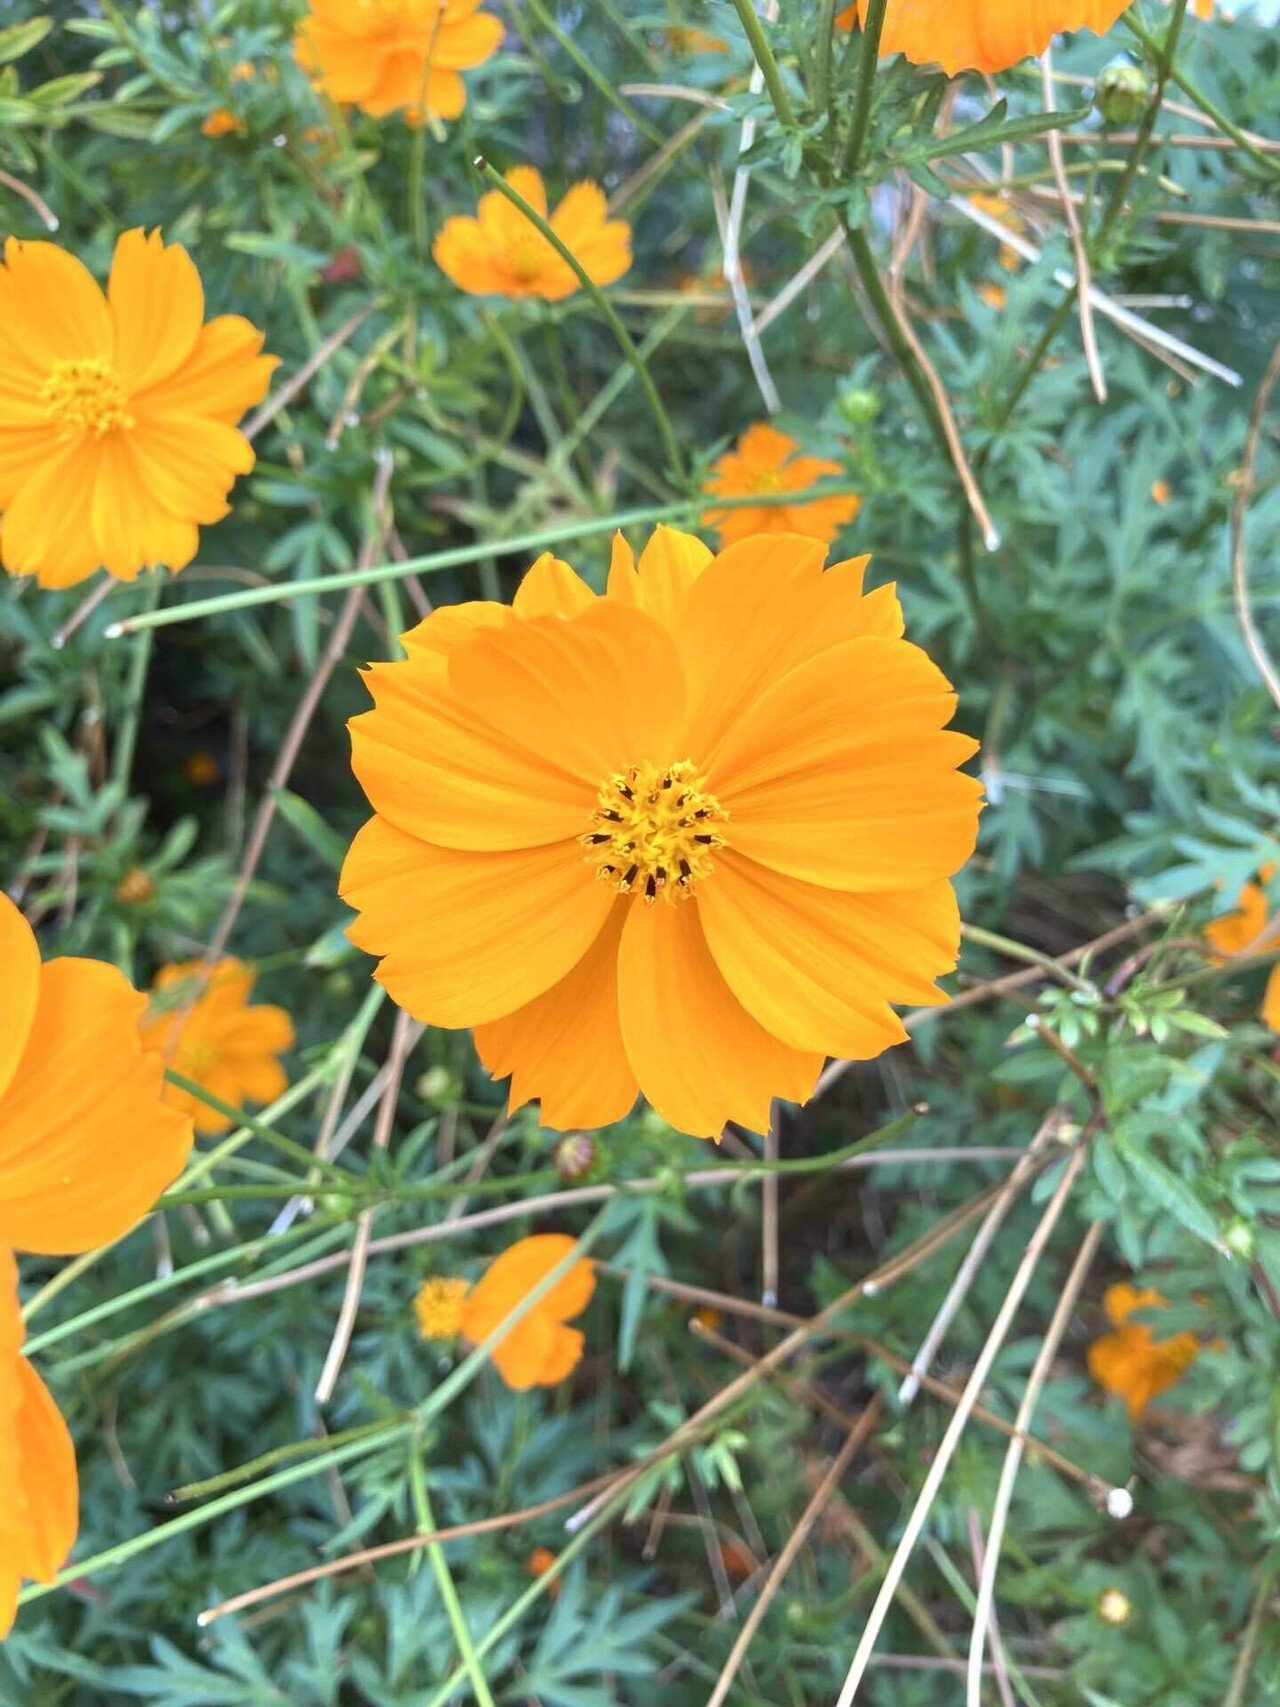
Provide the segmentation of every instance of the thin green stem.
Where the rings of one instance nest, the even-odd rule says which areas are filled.
[[[635,370],[660,433],[670,473],[678,480],[683,477],[684,464],[672,424],[651,377],[632,339],[602,290],[589,275],[581,263],[548,222],[488,161],[481,157],[474,163],[484,179],[524,215],[569,267],[608,325],[625,357]]]
[[[470,1678],[478,1707],[496,1707],[488,1685],[443,1548],[439,1543],[430,1543],[426,1549],[432,1570],[464,1669]],[[429,1533],[436,1527],[423,1468],[420,1442],[414,1439],[410,1459],[410,1485],[417,1524],[421,1532]]]
[[[1280,176],[1280,162],[1257,146],[1255,140],[1216,105],[1180,67],[1170,64],[1167,79],[1181,89],[1218,129],[1233,140],[1241,150],[1271,178]],[[1160,45],[1131,8],[1122,20],[1148,52],[1154,56],[1161,52]]]
[[[810,102],[815,118],[827,112],[830,100],[831,72],[833,48],[834,21],[836,0],[819,0]]]
[[[319,1168],[344,1185],[349,1182],[349,1176],[334,1164],[319,1160],[312,1150],[280,1133],[263,1121],[220,1099],[205,1087],[169,1067],[164,1074],[167,1081],[281,1153],[302,1164],[309,1170]],[[211,1158],[201,1158],[209,1161],[210,1168],[214,1165]],[[295,1184],[291,1179],[290,1188]]]
[[[888,0],[869,0],[862,26],[857,79],[853,109],[841,175],[846,183],[854,176],[860,164],[871,115],[874,82],[886,9]]]
[[[785,126],[795,126],[795,116],[781,72],[752,0],[732,0],[778,118]]]
[[[945,456],[951,459],[945,428],[938,412],[936,402],[914,354],[902,333],[897,316],[889,299],[865,233],[843,219],[845,234],[859,277],[871,301],[898,364],[914,393],[927,422]]]
[[[124,708],[115,744],[112,763],[112,780],[123,794],[127,794],[134,761],[142,707],[152,650],[152,636],[145,633],[133,648],[123,702]],[[154,612],[159,605],[164,571],[153,570],[145,594],[144,611]]]
[[[1262,1572],[1228,1690],[1221,1707],[1245,1707],[1250,1678],[1257,1660],[1267,1618],[1268,1606],[1275,1587],[1276,1572],[1273,1567]]]

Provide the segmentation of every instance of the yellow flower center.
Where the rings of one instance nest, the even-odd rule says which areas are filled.
[[[527,283],[537,279],[545,269],[549,252],[554,253],[538,231],[531,227],[528,232],[509,239],[506,248],[506,265],[509,272],[520,281]]]
[[[422,1338],[431,1341],[443,1341],[455,1338],[459,1334],[463,1305],[470,1289],[467,1282],[460,1278],[436,1276],[426,1280],[415,1298],[415,1309]]]
[[[40,399],[53,421],[99,438],[116,429],[133,427],[134,420],[128,409],[128,398],[121,380],[109,362],[96,358],[71,358],[57,361],[41,388]]]
[[[756,472],[751,478],[749,485],[750,491],[757,495],[769,495],[790,489],[782,468],[774,467]]]
[[[208,1040],[194,1039],[180,1042],[179,1049],[185,1075],[199,1082],[219,1065],[220,1053],[216,1044]]]
[[[608,779],[601,787],[591,829],[581,837],[599,877],[627,895],[640,890],[649,903],[661,895],[668,903],[686,895],[714,869],[714,850],[726,844],[720,828],[729,817],[691,761],[685,760],[664,768],[648,760]]]

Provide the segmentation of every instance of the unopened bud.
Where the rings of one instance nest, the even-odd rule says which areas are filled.
[[[1145,113],[1152,93],[1147,73],[1136,65],[1117,64],[1106,68],[1099,76],[1094,90],[1094,106],[1108,125],[1123,126],[1138,123]]]
[[[877,418],[881,410],[881,398],[876,391],[867,387],[851,386],[842,390],[837,397],[837,408],[844,420],[854,426],[867,426]]]
[[[454,1076],[448,1068],[442,1065],[437,1065],[428,1069],[418,1077],[415,1087],[416,1093],[423,1102],[438,1104],[446,1101],[456,1094],[457,1087]]]
[[[563,1180],[572,1182],[585,1178],[595,1164],[597,1153],[596,1141],[587,1132],[571,1132],[563,1135],[554,1146],[552,1153],[552,1165]]]
[[[151,900],[155,894],[155,884],[149,874],[140,867],[135,867],[127,873],[118,885],[115,892],[117,900],[126,905],[141,905]]]

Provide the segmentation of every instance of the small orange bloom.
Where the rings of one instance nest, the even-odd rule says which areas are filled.
[[[1041,54],[1058,31],[1087,28],[1104,35],[1124,10],[1129,0],[888,0],[880,46],[881,56],[900,53],[917,65],[939,64],[949,76],[968,69],[991,73],[1007,69],[1026,58]],[[849,29],[861,16],[858,2],[844,10],[835,21]]]
[[[1239,893],[1234,910],[1209,922],[1203,934],[1219,960],[1226,961],[1239,954],[1280,946],[1280,917],[1273,922],[1274,928],[1268,931],[1268,909],[1265,888],[1274,878],[1276,866],[1269,863],[1259,869],[1257,882],[1247,882]],[[1280,1032],[1280,960],[1271,971],[1265,988],[1261,1010],[1262,1021],[1271,1031]]]
[[[375,118],[402,110],[410,123],[456,118],[464,108],[467,90],[459,73],[489,60],[502,41],[504,27],[497,18],[479,11],[481,0],[313,0],[297,29],[294,45],[296,58],[323,93],[340,104],[357,106]]]
[[[0,893],[0,1242],[0,1246],[41,1254],[77,1254],[111,1241],[128,1231],[179,1173],[191,1145],[191,1121],[162,1102],[162,1059],[149,1051],[138,1024],[146,1002],[115,967],[91,960],[60,958],[41,964],[36,938],[16,906]]]
[[[445,221],[433,244],[433,258],[451,281],[469,294],[560,301],[581,289],[578,278],[538,228],[496,189],[480,197],[476,217],[455,216]],[[597,286],[609,285],[625,274],[631,265],[630,228],[626,222],[608,220],[606,197],[598,185],[583,181],[572,187],[549,217],[545,187],[537,168],[522,165],[506,173],[506,181],[544,218]]]
[[[463,1307],[470,1288],[464,1279],[454,1277],[434,1276],[426,1280],[415,1297],[414,1306],[421,1335],[427,1341],[447,1341],[456,1338],[460,1330]]]
[[[78,1479],[73,1445],[65,1424],[49,1392],[22,1351],[24,1332],[18,1304],[16,1264],[10,1252],[0,1249],[0,1640],[7,1636],[14,1622],[18,1592],[24,1579],[52,1583],[70,1553],[78,1529]]]
[[[492,1360],[506,1384],[515,1391],[558,1384],[570,1375],[581,1359],[584,1343],[582,1332],[564,1325],[585,1310],[596,1288],[593,1264],[585,1258],[573,1264],[555,1285],[505,1334],[492,1351]],[[460,1318],[461,1333],[476,1345],[483,1341],[573,1248],[575,1241],[566,1235],[546,1234],[524,1238],[498,1256],[465,1299]]]
[[[902,612],[891,586],[863,594],[864,558],[824,567],[825,546],[798,535],[755,535],[714,556],[698,538],[660,527],[637,560],[619,535],[603,597],[549,552],[530,568],[510,606],[484,601],[439,609],[404,637],[406,658],[368,671],[375,708],[352,721],[353,767],[375,811],[348,851],[339,888],[357,914],[348,935],[381,962],[376,975],[399,1005],[426,1024],[475,1028],[476,1049],[494,1077],[511,1077],[511,1106],[539,1098],[545,1126],[588,1130],[624,1118],[639,1092],[678,1130],[715,1138],[729,1119],[764,1130],[772,1098],[807,1100],[827,1055],[867,1060],[907,1035],[889,1003],[944,1000],[933,980],[955,967],[960,922],[951,878],[973,852],[981,784],[958,771],[977,744],[949,729],[956,695],[926,654],[904,640]]]
[[[1020,235],[1026,231],[1026,221],[1004,195],[978,192],[968,196],[970,205],[1000,223],[1009,230]],[[1019,270],[1023,263],[1019,252],[1009,244],[1003,244],[1000,251],[1000,264],[1006,271],[1013,272]]]
[[[1195,1334],[1186,1330],[1163,1340],[1156,1340],[1150,1326],[1128,1321],[1134,1310],[1165,1306],[1168,1302],[1154,1289],[1139,1289],[1121,1281],[1105,1291],[1102,1304],[1116,1331],[1100,1337],[1087,1348],[1087,1367],[1098,1385],[1124,1399],[1133,1423],[1138,1424],[1152,1400],[1174,1385],[1200,1352],[1200,1342]]]
[[[1158,478],[1152,484],[1150,490],[1150,497],[1155,504],[1160,507],[1167,507],[1172,497],[1172,489],[1170,483],[1162,478]]]
[[[230,134],[238,134],[244,131],[244,123],[226,108],[217,108],[208,114],[201,125],[202,134],[207,137],[216,139]]]
[[[247,1004],[255,980],[252,969],[236,959],[224,959],[206,975],[200,961],[164,966],[153,983],[152,1004],[142,1029],[148,1046],[161,1052],[167,1065],[227,1104],[239,1108],[250,1102],[269,1103],[284,1093],[288,1080],[276,1057],[294,1044],[294,1029],[288,1013],[280,1007]],[[212,1134],[228,1130],[231,1120],[177,1085],[165,1084],[165,1100],[192,1117],[197,1133]]]
[[[1003,287],[996,282],[987,280],[979,283],[976,289],[976,294],[987,306],[997,312],[1002,311],[1007,303],[1007,293]]]
[[[840,475],[842,467],[836,462],[798,454],[797,442],[768,423],[756,423],[741,435],[734,450],[726,452],[714,463],[702,490],[715,496],[732,497],[796,492],[798,502],[782,505],[744,506],[726,510],[710,509],[703,513],[702,525],[717,528],[723,547],[760,533],[800,535],[830,544],[841,527],[858,515],[862,500],[852,496],[805,501],[801,495],[823,476]]]
[[[118,238],[106,294],[79,260],[51,243],[7,239],[0,271],[0,564],[13,575],[34,574],[42,587],[70,587],[101,567],[120,580],[132,580],[147,566],[186,567],[198,548],[198,529],[226,516],[231,485],[254,466],[254,452],[235,424],[265,393],[276,358],[261,356],[262,336],[246,319],[225,315],[204,323],[204,289],[186,249],[135,228]]]

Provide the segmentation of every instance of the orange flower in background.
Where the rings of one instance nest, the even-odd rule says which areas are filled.
[[[738,497],[796,492],[797,502],[784,505],[745,506],[726,510],[710,509],[703,513],[702,524],[717,529],[724,547],[755,534],[798,534],[830,544],[841,527],[856,517],[862,504],[857,495],[804,501],[802,494],[823,477],[843,473],[838,463],[797,453],[797,442],[768,423],[757,423],[742,433],[734,450],[725,452],[713,465],[702,490],[718,497]]]
[[[0,1249],[0,1640],[7,1636],[14,1622],[18,1592],[24,1579],[52,1583],[74,1545],[78,1526],[78,1479],[73,1445],[65,1424],[49,1392],[21,1350],[24,1334],[18,1303],[16,1265],[10,1252]]]
[[[421,1337],[428,1341],[447,1341],[456,1338],[461,1328],[462,1311],[470,1288],[467,1282],[461,1278],[434,1276],[424,1281],[413,1302]]]
[[[163,1062],[148,1050],[138,1024],[146,1002],[116,968],[94,961],[60,957],[42,965],[34,934],[16,906],[0,893],[0,1177],[0,1245],[39,1254],[73,1255],[112,1241],[128,1230],[177,1176],[191,1146],[191,1121],[162,1101]]]
[[[503,26],[497,18],[479,11],[481,0],[311,0],[294,38],[295,56],[322,92],[340,104],[357,106],[375,118],[402,110],[410,123],[455,118],[463,111],[467,92],[460,73],[487,61],[502,43]]]
[[[1108,1287],[1103,1298],[1103,1307],[1115,1330],[1094,1341],[1087,1350],[1087,1365],[1092,1378],[1107,1391],[1124,1399],[1132,1422],[1138,1424],[1151,1401],[1175,1384],[1201,1351],[1200,1341],[1194,1333],[1184,1331],[1158,1341],[1149,1325],[1128,1320],[1135,1310],[1167,1306],[1167,1300],[1154,1289],[1139,1289],[1123,1281]]]
[[[1249,881],[1242,887],[1232,911],[1213,920],[1205,927],[1204,935],[1219,960],[1225,962],[1238,955],[1280,946],[1280,917],[1273,921],[1274,928],[1268,931],[1268,907],[1265,887],[1274,879],[1276,867],[1269,863],[1259,869],[1257,882]],[[1271,970],[1265,989],[1261,1009],[1262,1022],[1273,1031],[1280,1032],[1280,960]]]
[[[353,767],[375,811],[348,851],[339,888],[358,915],[350,939],[382,960],[376,976],[402,1008],[430,1025],[474,1028],[478,1053],[495,1077],[511,1077],[511,1106],[539,1098],[544,1125],[593,1128],[623,1117],[640,1091],[673,1127],[717,1137],[728,1120],[765,1130],[772,1097],[805,1101],[827,1056],[870,1058],[906,1036],[889,1003],[941,1001],[934,979],[955,967],[960,925],[950,877],[967,861],[976,838],[981,786],[957,770],[977,749],[971,738],[947,730],[956,695],[925,653],[903,640],[902,612],[891,586],[863,595],[865,559],[823,568],[824,546],[799,536],[754,536],[714,556],[698,539],[660,527],[638,561],[619,535],[604,597],[548,553],[526,575],[511,607],[483,601],[438,610],[403,638],[408,658],[367,672],[376,708],[352,721]]]
[[[950,76],[967,69],[988,73],[1004,70],[1044,51],[1057,32],[1086,28],[1105,35],[1126,8],[1129,0],[888,0],[880,45],[881,57],[899,52],[916,65],[938,64]],[[841,13],[836,22],[849,29],[860,19],[860,5],[854,4]]]
[[[136,228],[118,239],[106,294],[79,260],[52,244],[8,238],[0,271],[0,563],[12,574],[34,574],[45,587],[70,587],[100,568],[125,581],[151,566],[185,567],[197,551],[198,529],[225,516],[233,481],[253,467],[254,452],[235,424],[266,391],[275,358],[261,356],[262,336],[247,320],[231,315],[205,322],[200,276],[184,248]]]
[[[492,1351],[492,1360],[507,1385],[517,1391],[555,1385],[567,1378],[581,1359],[584,1343],[582,1332],[564,1325],[584,1311],[593,1295],[596,1285],[593,1264],[585,1257],[574,1264],[499,1341]],[[547,1234],[524,1238],[500,1254],[465,1298],[459,1329],[472,1344],[480,1344],[573,1249],[575,1241],[567,1235]]]
[[[451,282],[470,294],[560,301],[581,289],[577,276],[542,233],[498,190],[481,196],[476,217],[454,216],[445,221],[433,244],[433,257]],[[630,227],[626,222],[608,220],[605,193],[593,182],[574,184],[549,217],[546,191],[539,171],[523,165],[505,173],[506,181],[544,218],[597,286],[612,284],[631,268]]]
[[[287,1011],[277,1006],[248,1004],[254,981],[253,969],[236,959],[223,959],[207,975],[200,961],[165,966],[157,975],[143,1033],[148,1046],[159,1051],[168,1066],[237,1110],[249,1102],[268,1103],[282,1095],[289,1081],[276,1056],[293,1046],[295,1031]],[[208,1135],[228,1130],[232,1120],[177,1085],[165,1084],[165,1100],[192,1117],[197,1132]]]
[[[245,129],[243,122],[225,108],[218,108],[210,112],[202,122],[201,131],[204,136],[215,139],[231,134],[239,134]]]

